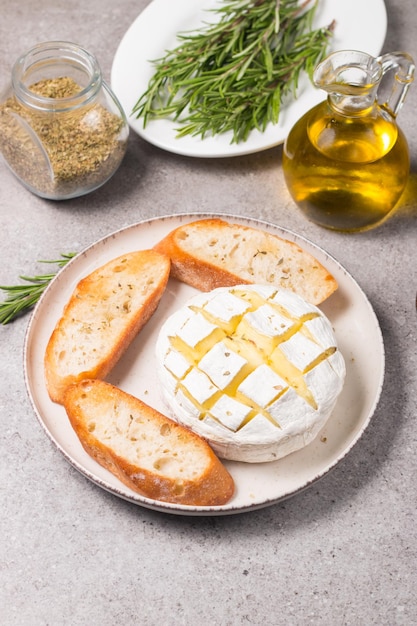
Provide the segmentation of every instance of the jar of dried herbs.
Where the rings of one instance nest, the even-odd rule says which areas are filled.
[[[120,164],[126,150],[129,129],[125,115],[116,97],[103,79],[101,70],[95,57],[77,45],[59,41],[39,44],[18,59],[13,67],[10,87],[0,99],[0,149],[5,161],[15,175],[30,191],[44,198],[60,200],[81,196],[98,188],[112,176]]]

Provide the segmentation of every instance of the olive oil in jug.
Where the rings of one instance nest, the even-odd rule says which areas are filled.
[[[412,81],[414,66],[411,58],[405,54],[388,55],[375,59],[361,52],[343,51],[335,53],[318,66],[314,74],[314,83],[330,92],[327,100],[317,105],[303,116],[291,130],[284,145],[283,166],[286,183],[293,198],[307,217],[321,226],[342,231],[361,231],[377,226],[389,216],[405,188],[408,179],[410,162],[407,140],[394,119],[404,99],[406,90]],[[376,92],[384,73],[395,68],[396,78],[389,102],[379,105],[376,101]]]

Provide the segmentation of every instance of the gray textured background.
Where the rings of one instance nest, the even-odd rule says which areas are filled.
[[[59,204],[37,198],[24,189],[0,162],[0,284],[16,283],[18,275],[40,271],[36,259],[55,258],[61,251],[80,250],[112,231],[147,217],[191,211],[226,212],[266,219],[303,234],[329,251],[352,273],[367,294],[379,318],[386,348],[386,379],[378,409],[364,437],[337,468],[309,490],[285,502],[257,512],[222,518],[187,518],[161,514],[127,503],[93,485],[64,461],[41,430],[31,408],[23,382],[22,351],[28,316],[0,329],[1,352],[0,367],[0,620],[1,626],[174,625],[212,624],[229,625],[413,625],[417,623],[416,424],[416,333],[417,89],[415,85],[398,119],[410,143],[413,164],[410,182],[397,214],[380,229],[361,235],[349,236],[325,231],[306,221],[288,196],[282,176],[281,146],[257,155],[221,160],[196,160],[165,153],[132,134],[126,158],[112,181],[90,196]],[[146,0],[37,0],[1,0],[0,35],[0,86],[8,82],[11,65],[22,52],[42,40],[65,39],[79,43],[96,55],[108,80],[113,56],[126,29],[146,5]],[[387,0],[389,26],[384,51],[403,49],[417,57],[417,17],[414,0]]]

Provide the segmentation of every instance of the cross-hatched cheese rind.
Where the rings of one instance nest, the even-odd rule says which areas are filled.
[[[257,309],[256,311],[250,312],[245,316],[245,319],[250,326],[257,332],[268,337],[279,337],[285,334],[293,324],[292,320],[282,315],[277,311],[273,309],[270,305],[266,304]]]
[[[278,349],[283,353],[289,363],[290,363],[303,373],[311,363],[317,359],[323,352],[322,346],[305,337],[301,333],[297,333],[284,342],[280,344]]]
[[[165,393],[170,396],[175,396],[178,392],[178,379],[166,368],[164,368],[164,377]]]
[[[260,436],[265,439],[276,438],[277,431],[276,426],[272,421],[268,420],[262,415],[258,413],[259,414],[254,415],[253,419],[246,423],[242,428],[240,432],[240,436],[242,443],[246,441],[253,441],[254,438],[259,438]]]
[[[346,370],[345,363],[343,357],[338,350],[328,357],[327,361],[332,367],[336,374],[339,379],[343,379],[345,375]]]
[[[317,308],[313,305],[309,305],[306,301],[302,299],[295,293],[281,289],[276,291],[271,301],[275,304],[282,306],[291,317],[298,318],[308,315],[308,314],[317,312]]]
[[[294,389],[288,388],[278,399],[268,406],[268,412],[273,420],[280,424],[282,430],[286,432],[290,435],[297,431],[307,429],[309,422],[316,412],[314,408],[309,405]]]
[[[200,419],[201,415],[201,411],[199,406],[195,402],[191,401],[189,397],[185,394],[181,388],[176,391],[175,396],[178,406],[183,413],[188,416],[188,420],[192,423]],[[185,421],[184,424],[188,425]]]
[[[226,395],[222,395],[211,408],[209,414],[222,424],[227,428],[233,431],[237,431],[251,411],[251,408]]]
[[[197,312],[196,314],[190,314],[182,326],[178,329],[177,333],[178,337],[188,345],[193,348],[200,342],[209,336],[215,330],[216,326],[207,320],[204,316]]]
[[[197,404],[202,405],[210,399],[216,392],[217,388],[206,374],[196,368],[192,368],[183,380],[181,386],[190,395],[188,396],[195,398]]]
[[[305,380],[310,389],[314,390],[313,394],[317,405],[321,407],[325,410],[330,409],[334,403],[335,399],[336,387],[329,385],[329,381],[339,378],[339,375],[332,364],[338,362],[339,370],[344,368],[344,363],[342,366],[340,352],[336,352],[336,359],[331,362],[331,358],[319,363],[313,369],[306,373]]]
[[[266,301],[272,301],[275,296],[277,292],[277,288],[274,286],[263,284],[254,285],[244,285],[243,289],[246,289],[249,293],[252,292],[258,295]],[[255,289],[252,288],[255,287]]]
[[[187,312],[169,317],[161,328],[156,347],[158,370],[162,393],[172,417],[204,437],[221,458],[246,462],[265,462],[278,459],[303,447],[314,439],[329,417],[342,390],[345,376],[345,365],[328,318],[317,308],[291,292],[264,285],[242,285],[228,288],[219,288],[210,293],[198,294],[183,308]],[[177,352],[179,365],[171,364]]]
[[[250,306],[249,303],[229,293],[222,295],[216,294],[212,297],[208,299],[207,303],[204,308],[206,312],[218,319],[219,321],[229,322],[238,316],[241,316],[244,312],[248,310]]]
[[[190,368],[190,364],[188,360],[182,355],[178,351],[174,351],[169,346],[164,360],[165,367],[179,380],[184,377]]]
[[[304,329],[307,331],[308,335],[320,345],[325,350],[336,346],[334,334],[332,330],[329,326],[326,320],[321,317],[315,317],[305,321],[304,324]]]
[[[284,390],[288,388],[288,383],[269,366],[264,363],[251,372],[240,384],[237,391],[243,394],[251,401],[258,404],[259,406],[264,407],[271,403],[273,399],[282,394]],[[262,388],[262,395],[258,392]]]
[[[204,356],[199,363],[199,369],[204,372],[219,389],[225,389],[247,363],[246,359],[235,353],[222,342],[219,342],[214,345]]]

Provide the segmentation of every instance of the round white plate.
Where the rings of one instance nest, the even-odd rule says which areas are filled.
[[[171,230],[183,223],[214,215],[195,214],[172,216],[144,221],[118,231],[100,240],[73,259],[57,274],[44,293],[31,317],[25,341],[24,362],[26,384],[34,410],[47,435],[70,463],[94,483],[118,496],[145,507],[166,512],[188,515],[216,515],[237,513],[267,506],[300,492],[323,476],[343,458],[361,436],[374,412],[382,387],[384,372],[384,346],[377,318],[363,291],[343,267],[319,247],[292,232],[265,222],[228,215],[217,216],[227,220],[263,229],[293,241],[314,255],[337,279],[340,287],[321,307],[333,324],[339,346],[346,360],[347,374],[344,388],[331,417],[318,437],[304,449],[275,462],[255,465],[235,462],[224,462],[235,480],[236,492],[230,503],[217,507],[197,507],[168,504],[143,497],[123,485],[119,480],[93,460],[84,450],[71,426],[63,407],[50,401],[46,388],[43,370],[44,353],[50,335],[78,281],[93,270],[113,258],[130,251],[151,247]],[[159,393],[155,369],[154,345],[161,323],[196,292],[193,288],[170,279],[157,311],[133,342],[107,380],[163,412],[165,407]]]
[[[123,38],[115,54],[111,74],[111,84],[126,113],[131,128],[149,142],[170,152],[196,157],[226,157],[254,153],[282,143],[295,122],[313,106],[325,98],[324,92],[315,88],[307,79],[299,90],[297,100],[282,108],[278,125],[270,124],[264,132],[252,131],[247,141],[233,144],[231,132],[204,138],[187,136],[180,139],[176,137],[177,124],[169,119],[152,120],[143,129],[143,120],[136,119],[131,112],[138,99],[146,90],[153,73],[152,61],[163,56],[166,50],[172,49],[178,45],[177,34],[202,28],[203,22],[212,22],[215,18],[209,10],[219,4],[219,0],[153,0],[134,21]],[[326,26],[336,19],[336,24],[330,50],[350,49],[359,50],[377,56],[382,48],[387,30],[387,18],[384,0],[321,0],[314,21],[314,26]]]

